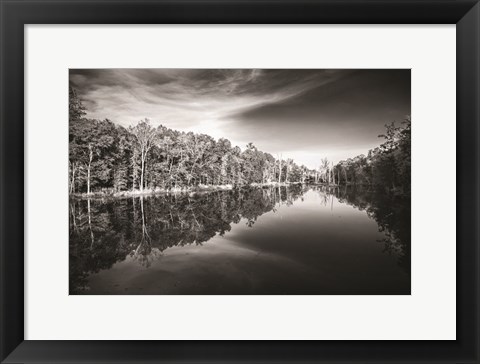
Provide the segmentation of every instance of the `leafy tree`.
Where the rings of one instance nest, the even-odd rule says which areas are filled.
[[[86,114],[86,110],[83,104],[79,98],[77,94],[75,89],[70,86],[69,89],[69,120],[72,121],[77,120],[83,118]]]
[[[364,185],[373,186],[377,188],[383,189],[394,194],[408,196],[410,195],[411,165],[411,117],[406,117],[401,126],[396,126],[395,122],[385,125],[385,133],[378,136],[384,139],[380,146],[369,151],[367,156],[361,155],[340,162],[333,168],[337,171],[338,183],[345,184]]]
[[[70,141],[69,156],[71,166],[79,166],[85,173],[83,177],[84,181],[80,181],[80,183],[85,182],[86,186],[86,192],[90,195],[92,183],[104,187],[110,184],[112,177],[112,171],[116,162],[115,157],[117,136],[115,124],[108,120],[100,121],[92,119],[78,119],[70,122],[69,135]]]

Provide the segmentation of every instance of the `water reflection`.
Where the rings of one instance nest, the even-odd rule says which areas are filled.
[[[70,294],[81,294],[134,293],[156,294],[161,293],[194,294],[296,293],[315,294],[407,294],[410,288],[410,202],[399,199],[393,199],[372,191],[350,188],[309,187],[301,185],[287,187],[240,189],[199,194],[179,194],[106,200],[70,200]],[[174,276],[162,284],[165,270],[183,277],[183,287]],[[208,257],[199,255],[203,251],[193,248],[208,242],[212,244],[208,251]],[[393,279],[389,282],[376,277],[386,268]],[[116,288],[141,274],[142,278],[129,283],[121,292]],[[366,229],[367,221],[376,222],[375,231]],[[251,254],[240,262],[240,249]],[[343,251],[347,238],[348,244],[358,242],[348,251]],[[355,231],[356,237],[345,237],[344,231]],[[379,255],[389,256],[400,269],[392,268],[389,259]],[[382,246],[383,254],[377,254],[373,247]],[[320,283],[326,275],[330,277],[331,283]],[[357,281],[362,274],[369,275],[364,282]],[[328,218],[330,222],[322,225],[320,220]],[[171,250],[176,256],[163,256]],[[154,276],[156,289],[150,282]],[[337,258],[340,263],[330,266]],[[101,276],[102,285],[95,278]],[[166,288],[172,281],[172,289]],[[261,217],[262,223],[255,224]],[[355,214],[354,210],[363,212]]]
[[[409,275],[411,270],[411,260],[410,256],[411,252],[411,204],[410,199],[398,197],[391,197],[387,195],[370,190],[350,188],[342,188],[340,193],[338,194],[340,202],[344,202],[366,212],[369,217],[375,220],[378,225],[379,231],[383,232],[385,236],[378,241],[383,243],[385,253],[395,255],[398,259],[398,263]]]

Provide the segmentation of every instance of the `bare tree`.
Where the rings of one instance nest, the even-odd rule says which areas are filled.
[[[328,182],[328,176],[329,162],[327,158],[322,158],[320,167],[323,177],[323,181],[324,183]]]
[[[289,159],[287,159],[286,164],[286,172],[285,183],[289,183],[289,174],[293,160]]]
[[[94,151],[93,153],[93,148],[92,144],[88,144],[88,154],[87,173],[87,194],[90,194],[91,192],[91,187],[90,189],[91,183],[91,166],[93,159]]]
[[[141,121],[135,126],[130,128],[130,132],[135,136],[137,147],[140,153],[141,161],[140,189],[140,191],[143,191],[144,183],[145,166],[148,154],[151,148],[155,145],[157,137],[157,130],[151,127],[149,120],[145,119],[146,120]]]

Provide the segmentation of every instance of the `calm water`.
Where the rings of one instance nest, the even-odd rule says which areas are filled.
[[[70,200],[70,294],[410,294],[410,206],[408,201],[388,198],[378,193],[351,188],[306,187],[297,185],[289,188],[247,189],[189,195],[183,194],[108,200]]]

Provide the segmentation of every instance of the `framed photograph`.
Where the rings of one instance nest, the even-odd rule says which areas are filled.
[[[102,1],[3,1],[1,5],[1,236],[1,363],[67,362],[294,362],[479,363],[479,150],[480,6],[477,1],[263,1]]]

